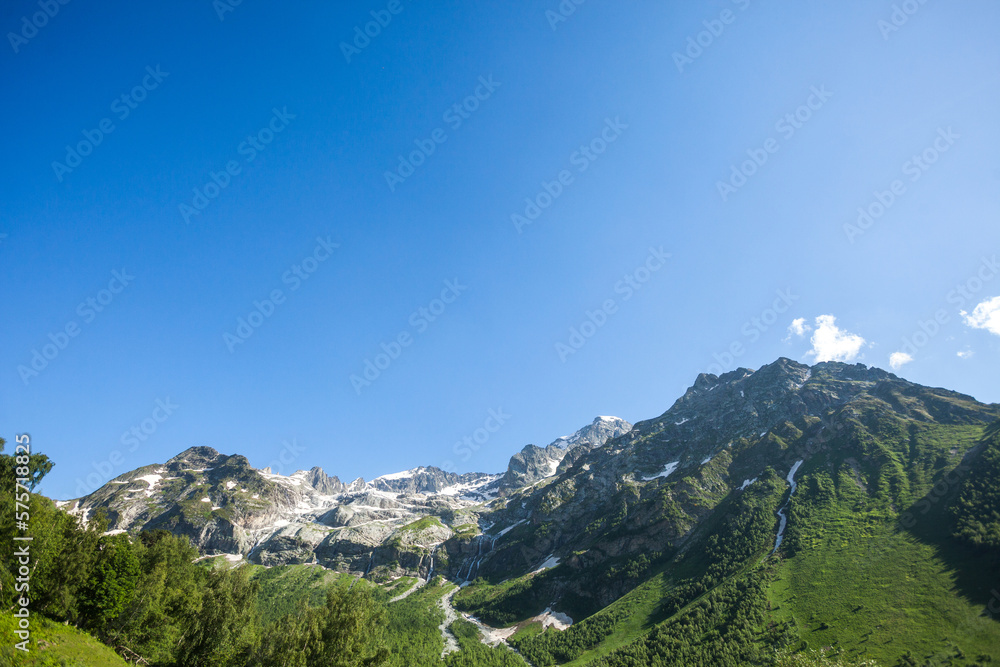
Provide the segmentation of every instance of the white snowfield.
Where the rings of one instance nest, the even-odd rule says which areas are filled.
[[[413,478],[417,474],[424,471],[425,467],[418,467],[418,468],[390,474],[382,475],[371,481],[385,480],[388,481]]]
[[[573,621],[567,614],[558,612],[553,612],[550,605],[540,615],[533,618],[532,621],[541,621],[543,630],[552,627],[560,631],[568,628],[572,625]]]
[[[756,477],[752,479],[746,479],[741,486],[739,490],[743,491],[744,490],[749,486],[759,480]]]
[[[146,497],[151,497],[158,482],[164,478],[159,474],[151,474],[136,478],[136,481],[141,480],[147,482],[149,488],[145,490]]]
[[[538,573],[543,571],[547,569],[551,569],[559,565],[560,559],[551,554],[539,567],[539,568],[533,571],[532,574]]]
[[[644,476],[642,479],[645,481],[650,481],[659,478],[666,478],[676,470],[679,465],[679,461],[675,461],[667,464],[660,473],[652,476]]]

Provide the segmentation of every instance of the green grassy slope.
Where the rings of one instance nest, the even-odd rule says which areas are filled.
[[[989,611],[1000,607],[1000,554],[981,534],[991,535],[1000,507],[969,506],[968,498],[982,498],[1000,485],[1000,433],[997,426],[936,424],[899,418],[876,409],[858,421],[850,417],[838,436],[820,446],[799,473],[799,488],[791,501],[785,543],[779,555],[755,566],[768,549],[744,560],[742,569],[729,567],[724,578],[702,576],[705,590],[691,589],[682,597],[671,587],[693,577],[691,562],[674,563],[608,607],[564,632],[526,628],[511,639],[537,665],[582,665],[695,664],[710,658],[722,664],[770,664],[779,647],[824,649],[827,656],[853,663],[871,657],[883,665],[971,665],[1000,663],[1000,615]],[[711,563],[721,553],[724,561],[737,535],[726,525],[718,534],[727,538],[721,552],[708,543],[692,548],[698,560]],[[960,526],[985,525],[970,538],[955,539]],[[733,585],[754,593],[741,604],[733,601]],[[503,590],[483,590],[477,597],[493,603]],[[680,609],[666,603],[673,595],[685,603]],[[774,520],[767,527],[773,541]],[[736,638],[747,644],[738,650]]]
[[[0,614],[0,635],[5,639],[0,647],[0,665],[23,665],[27,667],[124,667],[128,664],[111,648],[103,644],[88,634],[70,626],[57,623],[36,615],[31,618],[31,637],[28,654],[12,648],[16,620],[11,613],[4,612]]]

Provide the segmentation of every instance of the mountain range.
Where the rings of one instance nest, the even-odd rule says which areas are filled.
[[[513,647],[532,664],[754,664],[741,646],[823,648],[850,659],[875,658],[886,664],[985,664],[1000,657],[1000,409],[953,391],[914,384],[878,368],[834,362],[806,365],[783,358],[756,370],[740,368],[720,376],[704,374],[662,415],[633,424],[606,416],[544,447],[528,445],[514,455],[504,472],[455,474],[429,466],[346,483],[316,467],[286,476],[253,468],[245,457],[194,446],[165,462],[121,475],[90,495],[58,504],[86,521],[103,511],[111,533],[164,530],[189,537],[203,556],[267,566],[316,566],[388,586],[409,578],[416,582],[409,592],[447,580],[459,585],[440,601],[477,624],[484,640]],[[698,660],[686,656],[691,644],[702,646]]]

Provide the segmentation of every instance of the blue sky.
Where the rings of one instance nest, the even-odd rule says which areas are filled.
[[[889,368],[914,381],[1000,401],[995,380],[1000,339],[1000,227],[1000,7],[987,1],[802,3],[780,8],[752,0],[681,3],[563,2],[496,3],[407,1],[278,7],[270,3],[55,3],[16,1],[3,8],[4,159],[0,165],[0,305],[5,323],[0,355],[0,415],[6,440],[23,431],[57,463],[42,490],[57,498],[74,497],[94,483],[199,444],[246,455],[259,468],[279,460],[285,472],[317,465],[347,480],[426,465],[498,472],[523,444],[546,444],[603,414],[636,421],[658,415],[702,372],[759,366],[783,355],[805,362],[832,357]],[[492,411],[504,421],[471,456],[456,455],[453,445],[486,425]]]

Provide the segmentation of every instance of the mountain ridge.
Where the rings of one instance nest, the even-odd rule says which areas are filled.
[[[201,552],[264,565],[314,564],[379,583],[416,576],[419,588],[438,574],[462,587],[453,598],[455,606],[490,626],[522,625],[556,613],[568,639],[518,639],[518,648],[550,665],[554,655],[569,656],[606,641],[617,647],[621,622],[648,624],[679,611],[757,562],[772,569],[816,547],[809,516],[822,514],[831,502],[848,504],[888,536],[887,517],[901,516],[940,484],[940,480],[986,451],[988,438],[996,438],[1000,407],[948,389],[921,386],[879,368],[830,361],[808,365],[781,358],[756,370],[739,368],[719,376],[704,373],[660,415],[633,424],[604,417],[543,447],[528,445],[512,456],[505,472],[457,474],[426,466],[345,484],[316,467],[285,476],[255,469],[240,455],[223,455],[210,448],[189,448],[166,463],[128,472],[67,509],[85,516],[103,508],[113,532],[165,529],[191,538]],[[995,530],[989,509],[968,513],[959,530],[967,541],[990,541]],[[611,612],[654,585],[663,589],[654,608],[644,602],[624,616]],[[990,497],[991,482],[980,481],[962,499]],[[562,641],[576,642],[572,651],[552,647]],[[773,585],[766,578],[755,581],[759,591]]]

